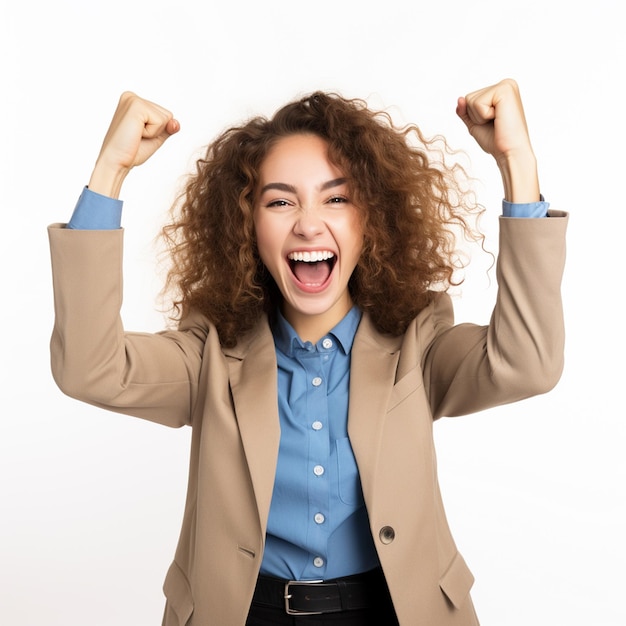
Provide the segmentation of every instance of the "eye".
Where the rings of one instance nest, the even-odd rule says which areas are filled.
[[[347,198],[343,196],[333,196],[327,200],[328,205],[329,204],[336,204],[345,203],[349,202],[348,198]]]
[[[287,201],[283,199],[276,199],[278,200],[273,200],[266,203],[266,207],[271,208],[278,208],[291,206],[291,204]]]

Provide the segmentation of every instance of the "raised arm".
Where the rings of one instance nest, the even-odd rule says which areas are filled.
[[[497,266],[498,295],[489,326],[470,324],[453,325],[452,303],[449,298],[441,298],[428,317],[422,334],[425,347],[422,365],[434,417],[466,414],[549,391],[559,380],[563,368],[564,328],[560,287],[565,258],[565,235],[568,216],[563,212],[549,211],[550,219],[515,219],[501,218],[499,251]],[[530,140],[518,87],[515,81],[508,79],[458,99],[457,113],[482,149],[494,157],[502,175],[506,201],[520,205],[538,203],[540,197],[536,161]]]
[[[180,124],[168,110],[150,101],[143,99],[131,92],[125,92],[121,96],[103,143],[88,185],[92,191],[114,198],[118,198],[124,180],[132,168],[142,164],[154,154],[171,135],[179,131]]]
[[[501,173],[504,187],[504,200],[515,203],[538,202],[540,194],[536,160],[531,144],[519,90],[517,83],[511,79],[506,79],[494,85],[478,90],[458,99],[457,114],[463,121],[471,134],[483,150],[494,157]]]
[[[93,215],[82,221],[80,227],[64,228],[61,223],[49,228],[54,288],[55,322],[51,340],[51,369],[56,382],[64,393],[78,399],[107,409],[130,414],[173,426],[188,424],[195,401],[203,351],[209,330],[207,320],[190,314],[178,330],[155,334],[125,332],[120,316],[122,301],[122,229],[96,226]],[[90,191],[112,198],[118,197],[123,181],[132,168],[145,162],[180,126],[168,111],[127,91],[122,95],[101,148],[89,184]],[[97,212],[108,199],[99,196],[88,208]]]

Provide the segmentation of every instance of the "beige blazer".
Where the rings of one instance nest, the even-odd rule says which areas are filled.
[[[50,227],[56,319],[51,344],[53,376],[64,393],[98,406],[172,426],[191,425],[193,429],[187,502],[178,547],[164,584],[166,601],[164,626],[244,626],[261,562],[280,436],[278,412],[276,357],[271,333],[266,318],[233,349],[221,349],[214,327],[200,314],[192,314],[174,331],[152,334],[125,333],[119,315],[122,298],[122,231],[74,231],[58,225]],[[451,299],[444,293],[416,318],[402,337],[385,336],[376,331],[366,314],[359,327],[352,351],[349,417],[349,435],[358,464],[371,530],[401,626],[470,626],[478,623],[469,594],[474,579],[455,545],[446,520],[438,486],[432,429],[434,418],[464,414],[550,390],[561,374],[564,339],[560,287],[565,251],[566,214],[552,213],[550,219],[501,219],[501,238],[497,274],[500,291],[489,326],[454,325]]]

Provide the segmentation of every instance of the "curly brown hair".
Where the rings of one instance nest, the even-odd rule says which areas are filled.
[[[454,231],[459,228],[471,240],[483,239],[467,218],[483,212],[462,182],[467,180],[460,164],[446,165],[447,144],[441,136],[427,141],[415,124],[398,129],[386,112],[370,110],[362,99],[346,99],[335,93],[316,92],[280,108],[272,118],[254,117],[241,126],[229,128],[208,146],[205,156],[198,161],[181,197],[172,209],[173,221],[162,229],[173,261],[165,288],[176,288],[175,317],[182,318],[193,308],[202,311],[217,328],[222,345],[233,346],[241,334],[251,329],[263,312],[273,312],[281,299],[277,286],[259,258],[253,222],[253,214],[261,164],[271,147],[283,137],[301,133],[314,133],[328,142],[330,160],[345,174],[351,185],[355,204],[360,208],[364,231],[363,252],[348,285],[353,301],[362,311],[367,311],[381,333],[402,334],[414,317],[431,302],[436,292],[458,283],[453,276],[460,264]]]

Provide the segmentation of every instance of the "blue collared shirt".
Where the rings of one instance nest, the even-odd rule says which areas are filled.
[[[79,197],[70,220],[66,227],[72,229],[103,230],[110,230],[120,228],[123,202],[121,200],[108,197],[92,191],[86,187],[84,187]]]
[[[328,579],[369,570],[378,565],[378,559],[371,535],[356,463],[347,433],[351,349],[362,313],[354,306],[341,322],[315,344],[303,341],[280,313],[273,327],[278,369],[278,397],[281,437],[275,482],[268,523],[265,552],[261,572],[284,578],[297,579]]]

